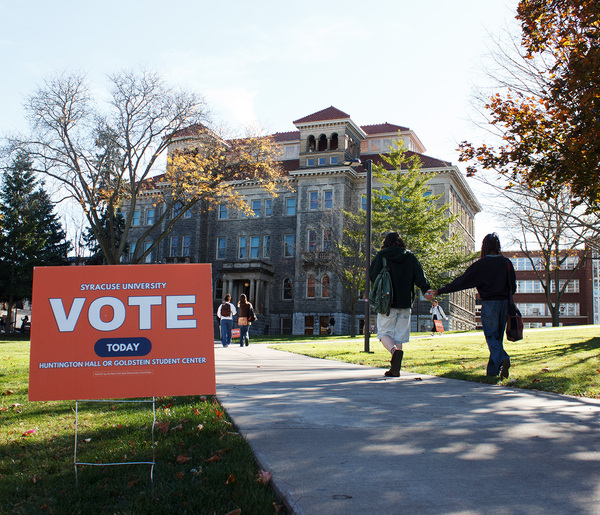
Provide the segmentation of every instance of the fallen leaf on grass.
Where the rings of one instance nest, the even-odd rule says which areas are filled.
[[[275,515],[276,515],[283,511],[285,507],[285,505],[283,504],[276,504],[274,501],[273,506],[273,507],[275,511]]]
[[[262,484],[268,484],[271,479],[271,473],[267,471],[261,470],[259,473],[257,481]]]
[[[531,381],[534,383],[541,382],[541,380],[536,378],[535,378]]]
[[[200,431],[203,429],[203,424],[198,424],[197,428],[199,432]]]
[[[36,432],[37,428],[32,429],[28,430],[23,433],[23,436],[30,436],[34,433]]]
[[[205,459],[205,463],[210,463],[221,460],[222,458],[222,456],[221,455],[217,453],[210,458],[206,460]]]
[[[550,371],[549,367],[546,367],[541,370],[543,372],[550,372]]]
[[[179,464],[183,464],[191,460],[191,457],[190,457],[183,455],[179,455],[176,459],[177,463]]]
[[[170,429],[172,431],[176,431],[181,430],[183,429],[183,425],[181,424],[178,425]]]
[[[235,482],[234,474],[230,474],[226,482],[227,485]]]
[[[223,414],[224,414],[224,411],[220,411],[216,409],[214,410],[217,417],[217,418],[221,419]]]
[[[193,409],[193,414],[196,415],[201,415],[201,412],[196,408]]]
[[[128,488],[131,488],[136,485],[140,482],[140,479],[138,478],[134,480],[128,482]]]
[[[39,476],[38,478],[37,474],[34,474],[30,480],[31,482],[35,484],[39,481]]]
[[[165,434],[168,432],[170,422],[167,419],[167,421],[160,423],[162,422],[156,422],[156,426],[160,433]]]
[[[179,480],[180,479],[184,476],[184,473],[183,472],[179,472],[174,475],[174,478]]]
[[[10,390],[5,390],[7,391],[3,392],[3,395],[11,395],[15,393],[13,391],[9,389]]]
[[[227,515],[241,515],[242,511],[239,507],[238,509],[230,511]]]

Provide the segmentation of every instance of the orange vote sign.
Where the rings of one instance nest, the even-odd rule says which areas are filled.
[[[35,268],[34,273],[32,309],[29,394],[30,401],[122,398],[208,394],[215,394],[215,374],[211,276],[211,267],[207,264],[169,264],[165,265],[133,265]]]

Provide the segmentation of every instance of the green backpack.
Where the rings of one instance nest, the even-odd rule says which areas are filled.
[[[382,256],[383,263],[383,267],[375,279],[369,294],[369,302],[373,311],[380,314],[389,315],[393,297],[392,281],[387,264],[386,258]]]

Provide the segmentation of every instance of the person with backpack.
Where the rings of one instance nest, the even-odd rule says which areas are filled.
[[[430,283],[426,278],[421,265],[416,256],[406,248],[405,243],[397,232],[387,234],[382,244],[382,248],[376,255],[372,262],[369,271],[370,279],[373,283],[384,266],[384,261],[389,269],[392,287],[392,296],[389,314],[377,313],[377,336],[381,343],[391,354],[391,368],[383,374],[388,377],[399,377],[403,356],[403,343],[410,341],[411,309],[415,293],[415,284],[425,294],[430,288]]]
[[[222,347],[228,347],[231,342],[231,336],[233,325],[233,317],[237,312],[233,304],[230,302],[231,298],[230,294],[226,294],[223,302],[219,307],[217,311],[217,316],[220,320],[221,338]]]
[[[437,300],[433,300],[432,306],[430,310],[432,317],[432,321],[431,336],[434,336],[438,330],[435,323],[437,320],[441,321],[443,317],[443,319],[448,320],[448,318],[442,308],[439,304]],[[441,331],[443,334],[443,326]]]

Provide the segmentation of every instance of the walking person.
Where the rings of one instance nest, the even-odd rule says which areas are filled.
[[[433,300],[432,306],[430,310],[432,317],[432,321],[431,336],[434,336],[435,332],[437,332],[437,328],[435,322],[437,320],[442,320],[440,319],[449,320],[442,308],[439,304],[437,300]]]
[[[329,335],[333,335],[334,334],[335,326],[335,318],[331,315],[328,322],[328,333]]]
[[[481,319],[485,338],[489,349],[490,355],[486,371],[487,376],[499,376],[503,379],[509,378],[510,358],[503,347],[503,340],[508,312],[509,296],[509,290],[514,294],[516,290],[516,276],[512,262],[501,254],[501,245],[497,234],[493,233],[485,236],[482,242],[480,258],[467,268],[465,272],[450,283],[436,290],[430,290],[426,297],[430,300],[435,296],[471,288],[477,288],[481,301]]]
[[[247,298],[245,294],[241,294],[238,304],[239,313],[238,320],[238,325],[240,329],[240,347],[247,346],[249,345],[249,330],[251,323],[251,316],[253,313],[253,307],[251,303],[247,301]]]
[[[383,259],[384,257],[389,268],[393,289],[392,301],[389,315],[377,313],[377,336],[381,343],[391,354],[391,368],[383,374],[388,377],[399,377],[404,352],[402,345],[410,340],[411,309],[414,298],[415,285],[419,287],[424,294],[429,290],[430,285],[416,256],[406,248],[405,243],[397,232],[390,232],[384,239],[381,250],[377,253],[371,264],[369,271],[371,282],[375,279],[383,267]]]
[[[217,311],[217,316],[220,320],[221,338],[222,347],[228,347],[231,342],[231,334],[233,326],[233,317],[237,312],[233,304],[230,302],[231,298],[230,294],[226,294],[223,302],[219,307]]]

